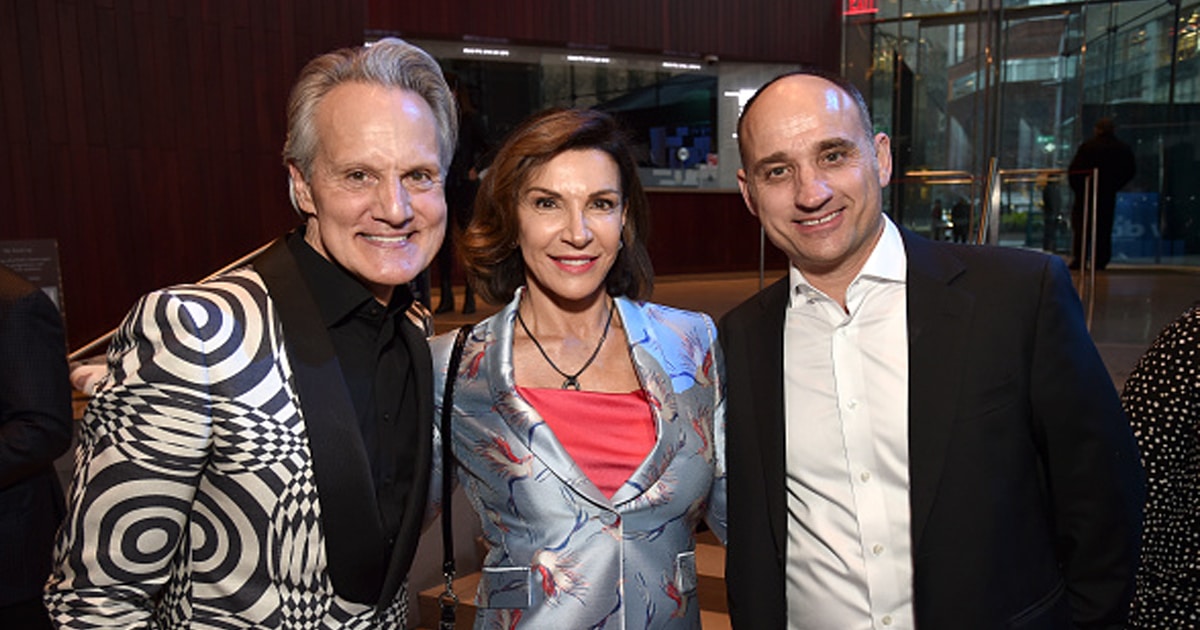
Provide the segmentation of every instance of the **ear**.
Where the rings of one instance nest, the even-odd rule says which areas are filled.
[[[890,138],[884,133],[877,133],[874,139],[874,144],[875,154],[878,166],[879,183],[881,187],[885,187],[889,184],[892,171],[892,156],[890,150]]]
[[[739,188],[745,204],[748,210],[753,216],[758,217],[758,212],[755,204],[746,172],[743,168],[738,168],[736,175]]]
[[[299,213],[306,217],[311,216],[315,216],[316,212],[312,196],[311,188],[298,168],[294,164],[288,163],[289,181],[289,191],[293,204]]]

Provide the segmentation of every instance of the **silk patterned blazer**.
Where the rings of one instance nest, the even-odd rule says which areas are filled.
[[[658,435],[650,454],[610,499],[600,492],[572,459],[537,412],[515,392],[511,347],[519,294],[505,309],[475,326],[466,343],[456,382],[453,405],[453,450],[458,466],[458,479],[480,519],[488,549],[475,602],[479,609],[474,628],[700,628],[693,532],[703,517],[723,541],[725,516],[723,368],[714,325],[707,315],[615,298],[637,375],[649,400]],[[454,332],[432,340],[438,413]],[[437,473],[431,496],[440,496]]]
[[[403,629],[406,604],[404,583],[427,508],[425,491],[431,462],[432,368],[423,330],[406,320],[403,332],[417,373],[420,441],[413,484],[399,536],[390,542],[383,533],[365,449],[329,336],[291,253],[281,239],[247,267],[202,285],[181,285],[149,294],[137,303],[115,335],[108,352],[109,373],[86,410],[66,518],[59,535],[55,570],[47,587],[46,606],[59,627]]]

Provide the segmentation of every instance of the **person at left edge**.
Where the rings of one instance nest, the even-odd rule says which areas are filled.
[[[47,294],[7,267],[0,264],[0,628],[30,630],[51,627],[40,596],[49,569],[54,533],[63,515],[63,492],[53,461],[70,447],[73,425],[64,332],[60,313]]]
[[[367,47],[334,51],[309,62],[291,92],[284,156],[294,203],[305,224],[279,240],[246,267],[202,285],[178,286],[150,293],[135,305],[110,344],[107,375],[86,411],[74,480],[44,601],[60,627],[251,628],[405,628],[407,611],[406,578],[425,514],[431,459],[432,377],[426,332],[405,314],[413,301],[405,285],[429,263],[444,237],[446,209],[441,183],[455,145],[457,119],[453,98],[434,59],[402,40],[386,39]]]

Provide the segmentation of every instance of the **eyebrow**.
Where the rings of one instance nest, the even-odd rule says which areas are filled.
[[[523,196],[536,193],[539,193],[555,197],[562,197],[563,195],[556,191],[538,186],[530,186],[525,192]],[[622,192],[616,189],[604,188],[589,194],[589,198],[607,194],[622,196]]]
[[[789,159],[786,153],[782,151],[777,151],[756,161],[753,166],[753,172],[760,172],[766,165],[789,161]]]
[[[819,154],[829,150],[840,149],[847,149],[857,153],[860,150],[858,144],[849,138],[841,137],[836,137],[819,141],[816,146],[816,152]],[[768,165],[791,161],[789,155],[786,151],[777,151],[756,161],[753,168],[753,172],[758,172]]]
[[[849,149],[857,151],[858,147],[857,143],[847,138],[838,137],[821,141],[817,146],[818,152],[822,152],[834,149]]]

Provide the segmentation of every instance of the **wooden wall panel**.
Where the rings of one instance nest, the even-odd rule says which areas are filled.
[[[361,42],[366,20],[365,0],[14,0],[0,0],[0,218],[0,239],[55,238],[59,242],[70,345],[76,347],[116,325],[138,295],[159,286],[198,279],[271,238],[297,222],[286,198],[280,152],[284,138],[286,93],[303,63],[320,52]]]
[[[652,221],[648,246],[656,274],[707,273],[733,271],[752,271],[759,269],[760,235],[759,222],[748,212],[739,193],[690,192],[649,192]],[[768,269],[785,269],[788,261],[781,251],[766,243],[765,262]]]
[[[385,0],[0,0],[0,218],[0,239],[53,238],[59,241],[70,344],[74,348],[115,326],[139,294],[164,285],[198,279],[273,237],[297,222],[285,196],[285,176],[280,161],[287,90],[302,65],[318,53],[359,43],[367,30],[385,30],[412,37],[458,39],[465,36],[546,45],[694,55],[715,54],[726,60],[806,61],[836,69],[840,37],[839,2],[803,3],[780,0],[448,0],[422,4]],[[757,267],[757,228],[734,194],[654,193],[656,238],[650,242],[659,273],[751,269]],[[737,235],[716,242],[712,234]]]

